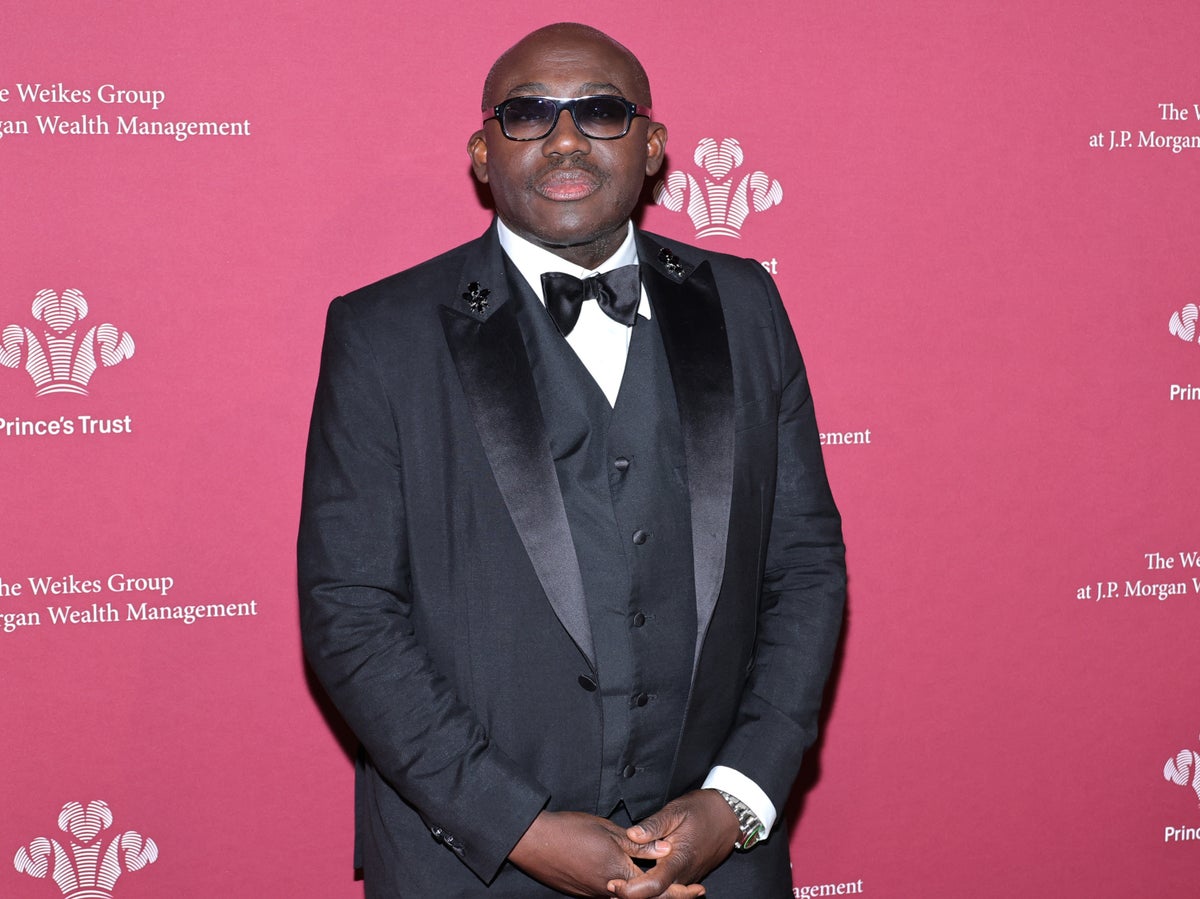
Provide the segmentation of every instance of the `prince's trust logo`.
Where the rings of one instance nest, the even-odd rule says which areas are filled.
[[[730,177],[731,172],[743,164],[744,154],[739,142],[732,138],[716,139],[704,138],[699,143],[694,154],[694,162],[703,168],[706,175],[699,178],[683,172],[673,172],[655,187],[655,202],[676,213],[685,208],[696,229],[696,238],[720,235],[739,239],[741,227],[752,209],[762,212],[782,202],[783,192],[781,183],[759,170],[740,177]]]
[[[1200,308],[1194,303],[1188,303],[1172,313],[1168,325],[1169,333],[1184,342],[1194,346],[1200,342]],[[1174,383],[1169,386],[1169,400],[1200,401],[1200,387],[1189,383],[1185,384]]]
[[[8,324],[0,334],[0,365],[11,368],[23,367],[33,382],[39,396],[54,393],[88,394],[88,383],[99,366],[111,367],[134,356],[134,341],[130,334],[109,323],[95,325],[85,330],[79,323],[87,317],[90,308],[80,290],[68,289],[61,294],[44,288],[36,294],[32,306],[32,316],[45,327],[36,330],[16,324]]]
[[[125,871],[137,871],[157,860],[158,850],[154,841],[134,831],[122,832],[109,840],[101,833],[112,826],[113,816],[106,802],[94,800],[85,807],[80,802],[69,802],[64,805],[58,819],[59,829],[66,835],[65,846],[55,838],[39,837],[17,851],[13,862],[17,871],[39,879],[51,876],[66,899],[114,899],[113,887]]]
[[[1200,800],[1200,752],[1196,752],[1186,749],[1182,749],[1172,758],[1167,761],[1164,767],[1164,779],[1179,786],[1189,786]]]
[[[1196,343],[1198,338],[1197,329],[1197,321],[1200,316],[1200,307],[1192,303],[1188,303],[1179,310],[1172,313],[1169,323],[1169,330],[1171,334],[1188,343]]]
[[[1173,784],[1190,789],[1197,799],[1200,800],[1200,752],[1182,748],[1175,756],[1167,760],[1163,769],[1164,779]],[[1200,840],[1200,827],[1196,826],[1179,825],[1164,827],[1164,842],[1189,841]]]

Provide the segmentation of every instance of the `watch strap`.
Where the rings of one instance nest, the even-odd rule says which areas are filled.
[[[726,791],[718,789],[716,791],[726,802],[737,816],[741,833],[740,839],[734,844],[734,848],[741,850],[748,850],[762,840],[765,835],[765,829],[762,822],[754,812],[742,801]]]

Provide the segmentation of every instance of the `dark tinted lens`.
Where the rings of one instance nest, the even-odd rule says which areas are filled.
[[[586,136],[598,138],[613,138],[623,135],[628,125],[628,112],[625,103],[615,97],[594,97],[583,99],[576,104],[575,111],[576,123]]]
[[[504,106],[501,123],[506,134],[516,140],[535,139],[543,136],[550,131],[554,120],[556,106],[552,100],[534,97],[522,97],[509,100]]]

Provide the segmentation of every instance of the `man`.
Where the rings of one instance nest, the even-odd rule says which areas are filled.
[[[594,896],[747,899],[790,895],[787,835],[778,819],[805,748],[810,745],[841,619],[845,577],[839,519],[827,485],[805,372],[778,295],[761,266],[640,233],[629,223],[644,181],[662,166],[667,130],[651,119],[649,80],[630,51],[593,28],[565,23],[531,33],[497,60],[485,83],[482,128],[467,142],[474,173],[491,191],[499,221],[480,239],[346,297],[330,307],[308,451],[299,550],[304,644],[311,665],[364,748],[357,771],[357,842],[369,897]],[[556,273],[604,278],[583,283]]]

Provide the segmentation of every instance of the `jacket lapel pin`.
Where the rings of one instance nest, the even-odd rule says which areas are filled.
[[[478,314],[482,314],[489,306],[487,299],[490,293],[490,289],[482,287],[478,282],[472,281],[467,286],[467,290],[462,294],[462,298],[466,301],[472,310]]]
[[[659,254],[659,260],[667,271],[672,275],[679,279],[683,279],[685,272],[685,267],[681,260],[667,249],[661,248]]]

